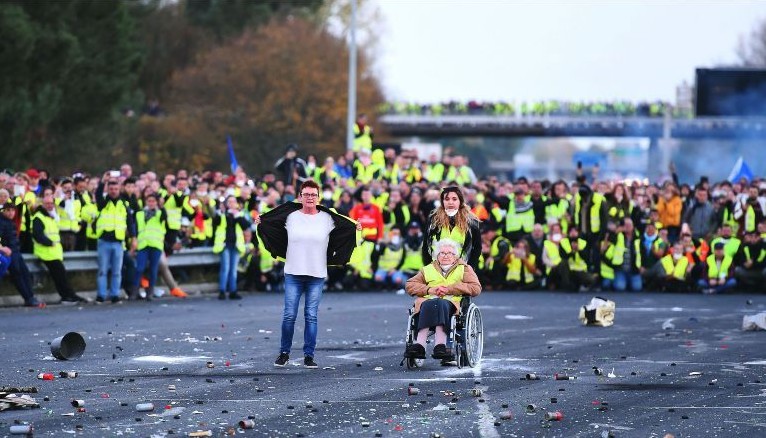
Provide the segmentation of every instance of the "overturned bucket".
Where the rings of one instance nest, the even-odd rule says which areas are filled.
[[[84,339],[78,332],[70,332],[62,336],[57,338],[52,341],[50,346],[52,355],[57,359],[64,360],[76,359],[82,356],[85,350],[86,344]]]

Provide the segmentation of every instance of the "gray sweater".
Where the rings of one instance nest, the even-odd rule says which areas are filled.
[[[691,205],[683,214],[683,222],[688,224],[690,226],[693,238],[703,238],[715,232],[715,213],[712,204],[709,202],[701,203],[695,200]]]

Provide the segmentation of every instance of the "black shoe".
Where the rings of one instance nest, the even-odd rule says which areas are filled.
[[[96,304],[103,304],[105,302],[105,298],[103,297],[98,296],[96,299]]]
[[[318,366],[314,360],[315,359],[311,356],[306,355],[304,358],[304,367],[307,368],[314,369],[318,368]]]
[[[218,299],[221,300],[225,300],[226,298],[226,294],[223,292],[219,292]]]
[[[403,356],[407,358],[418,359],[426,359],[426,350],[420,343],[415,343],[408,346]]]
[[[73,297],[65,297],[61,299],[60,304],[63,305],[67,306],[76,305],[80,303],[80,302],[77,298]]]
[[[71,298],[81,303],[90,303],[90,300],[87,298],[74,294]]]
[[[445,344],[438,344],[433,347],[432,357],[435,359],[450,359],[453,357],[452,356],[449,352]]]
[[[116,296],[111,298],[111,303],[114,304],[119,304],[123,301],[122,300],[120,297]]]
[[[279,367],[284,367],[289,361],[289,355],[286,353],[280,353],[280,354],[274,363],[274,366]]]
[[[229,298],[231,300],[241,300],[243,297],[236,292],[232,292],[234,293],[230,293]]]

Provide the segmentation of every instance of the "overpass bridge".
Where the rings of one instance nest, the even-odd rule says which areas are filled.
[[[654,139],[766,139],[766,118],[752,118],[738,117],[681,119],[675,118],[604,116],[606,117],[580,116],[523,116],[467,115],[409,115],[387,114],[379,118],[380,122],[390,134],[396,137],[433,137],[456,136],[510,137],[647,137]]]

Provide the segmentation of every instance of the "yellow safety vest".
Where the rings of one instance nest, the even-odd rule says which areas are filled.
[[[269,251],[264,247],[263,239],[259,239],[259,252],[260,256],[259,265],[261,273],[267,273],[271,271],[274,267],[276,261]]]
[[[506,281],[512,281],[521,282],[521,274],[523,263],[522,259],[517,258],[515,255],[511,255],[507,264],[508,270],[506,277]],[[534,275],[524,266],[524,284],[531,284],[534,280]],[[536,259],[535,254],[529,254],[530,261],[534,266]]]
[[[372,266],[372,254],[375,248],[375,243],[367,240],[364,240],[361,244],[355,247],[350,258],[349,263],[350,266],[359,272],[360,277],[364,279],[370,279],[373,277]]]
[[[624,260],[624,255],[627,250],[625,243],[625,239],[623,234],[619,232],[616,243],[611,243],[604,254],[604,260],[601,261],[600,272],[601,277],[607,279],[614,279],[614,269],[606,262],[608,261],[617,266],[621,266]],[[641,258],[640,243],[639,239],[634,238],[633,243],[635,251],[635,259],[632,261],[637,268],[641,268]]]
[[[220,215],[220,222],[215,232],[215,237],[213,249],[213,252],[217,254],[222,253],[226,245],[226,237],[227,219],[225,215]],[[246,248],[243,230],[238,224],[235,224],[236,244],[236,248],[241,256],[245,254]]]
[[[413,250],[405,245],[405,256],[403,264],[400,269],[405,272],[410,272],[417,271],[424,266],[421,249],[417,248]]]
[[[724,255],[734,258],[737,253],[741,244],[741,242],[738,238],[732,237],[728,239],[725,239],[721,237],[717,237],[711,241],[710,244],[711,251],[712,251],[716,243],[724,243]]]
[[[568,238],[563,238],[560,243],[561,248],[563,249],[566,254],[571,254],[572,256],[568,258],[568,263],[570,270],[575,271],[581,271],[583,272],[587,270],[587,263],[582,258],[579,254],[580,251],[586,248],[587,244],[585,240],[578,238],[578,251],[576,252],[573,251],[570,243]]]
[[[544,248],[550,260],[554,267],[560,264],[562,259],[560,254],[560,250],[558,245],[552,241],[546,239],[543,243]],[[547,267],[546,271],[550,274],[550,267]]]
[[[725,255],[722,260],[720,270],[716,262],[714,254],[711,254],[706,260],[708,267],[708,279],[720,279],[725,280],[729,273],[729,269],[732,262],[732,257]]]
[[[445,167],[443,163],[437,163],[432,165],[429,164],[427,167],[427,175],[426,179],[432,183],[438,183],[443,181],[444,175]]]
[[[661,259],[661,264],[665,271],[666,275],[671,275],[678,280],[684,281],[686,274],[686,270],[688,266],[688,259],[684,257],[675,262],[672,255],[668,254]]]
[[[745,215],[745,219],[744,223],[745,227],[745,232],[752,232],[756,230],[756,217],[754,209],[751,205],[748,205]]]
[[[136,212],[136,217],[138,240],[137,249],[141,250],[148,247],[160,250],[164,250],[164,240],[166,232],[166,226],[165,221],[160,218],[161,214],[161,210],[157,210],[154,215],[149,221],[145,221],[145,211]]]
[[[354,123],[353,132],[354,132],[353,151],[357,153],[364,149],[368,150],[372,150],[372,142],[371,129],[369,125],[365,125],[363,132],[357,123]]]
[[[62,200],[56,200],[56,208],[59,219],[59,230],[62,232],[72,232],[76,233],[80,231],[81,203],[79,199],[73,199],[74,214],[74,218],[70,218],[65,208],[58,205]]]
[[[506,232],[513,232],[522,231],[525,233],[531,233],[534,225],[534,212],[532,208],[522,213],[516,213],[514,199],[509,204],[509,209],[506,215]]]
[[[391,270],[396,269],[402,259],[404,252],[404,248],[400,247],[396,252],[387,247],[383,251],[378,261],[378,268],[388,271]]]
[[[566,214],[570,205],[566,199],[559,199],[558,203],[552,204],[547,205],[545,209],[546,213],[546,222],[558,222],[561,226],[562,233],[566,234],[568,230],[568,223],[566,219]]]
[[[189,203],[189,198],[186,194],[182,196],[182,200],[180,206],[177,203],[175,194],[170,194],[164,204],[165,209],[168,217],[167,222],[168,229],[173,230],[180,230],[181,225],[182,211],[185,210],[190,213],[194,211]]]
[[[127,208],[123,199],[118,199],[116,204],[110,199],[99,213],[96,223],[96,238],[100,238],[104,232],[113,232],[117,241],[125,241],[127,226]]]
[[[443,227],[440,231],[438,240],[449,239],[453,241],[458,243],[461,247],[464,245],[466,237],[465,233],[461,231],[459,227],[455,226],[450,231]],[[431,248],[431,253],[435,259],[436,256],[435,252],[436,248],[435,245],[436,241],[433,241]]]
[[[44,226],[44,235],[54,244],[51,246],[46,246],[41,244],[34,240],[34,245],[33,252],[36,257],[43,261],[63,260],[63,248],[61,244],[58,225],[56,223],[55,219],[39,211],[34,215],[33,220],[37,218],[41,220]]]
[[[433,264],[429,264],[423,268],[424,279],[429,288],[432,288],[440,286],[448,286],[462,281],[465,270],[465,265],[458,264],[445,278],[440,271],[433,266]],[[459,295],[445,295],[443,298],[448,300],[459,306],[462,297]],[[440,297],[425,294],[424,299],[431,299],[438,298]]]

